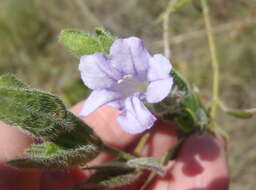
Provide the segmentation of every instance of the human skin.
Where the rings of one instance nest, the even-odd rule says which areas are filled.
[[[198,135],[191,135],[185,142],[175,161],[170,161],[165,168],[165,175],[156,177],[149,185],[147,190],[228,190],[229,181],[224,142],[222,138],[213,136],[206,133],[200,136]],[[22,169],[13,168],[5,165],[6,161],[20,157],[25,156],[24,150],[30,146],[33,142],[30,136],[16,127],[9,126],[0,121],[0,190],[63,190],[88,178],[89,173],[86,173],[79,168],[75,168],[63,170]],[[94,128],[95,132],[99,135],[106,144],[122,150],[131,152],[141,135],[131,135],[124,132],[116,123],[116,118],[120,112],[110,107],[104,106],[83,119],[87,124]],[[171,147],[175,145],[177,139],[174,124],[161,121],[157,121],[155,125],[151,130],[149,139],[141,154],[144,156],[161,156]],[[89,163],[89,165],[100,164],[112,159],[111,155],[107,153],[101,153],[96,159]],[[134,183],[119,189],[136,190],[144,183],[146,177],[142,177]],[[79,113],[83,103],[82,102],[70,109],[76,114]]]

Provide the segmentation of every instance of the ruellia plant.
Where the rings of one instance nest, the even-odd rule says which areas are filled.
[[[215,48],[206,4],[202,3],[213,63],[214,82],[213,87],[213,99],[210,106],[204,104],[196,90],[190,86],[184,78],[172,65],[170,60],[162,54],[151,55],[141,39],[137,37],[120,38],[101,28],[97,28],[95,34],[89,34],[76,30],[62,30],[59,38],[60,42],[76,56],[80,58],[79,70],[81,74],[81,78],[85,86],[93,91],[85,101],[83,108],[78,117],[69,111],[62,101],[56,96],[50,93],[36,89],[18,80],[14,75],[8,74],[0,76],[0,119],[11,125],[18,126],[29,133],[36,139],[36,143],[26,150],[28,156],[9,161],[9,165],[20,168],[34,168],[63,169],[83,165],[96,158],[99,153],[106,151],[116,156],[114,160],[101,165],[83,168],[96,171],[87,181],[70,188],[77,189],[85,187],[92,188],[118,187],[130,183],[138,178],[144,170],[148,170],[155,175],[164,175],[163,166],[170,160],[175,159],[183,143],[190,135],[195,133],[202,134],[207,132],[213,135],[222,135],[227,137],[226,133],[218,127],[216,120],[216,108],[220,107],[228,114],[241,119],[251,118],[256,109],[240,110],[227,108],[218,96],[218,63],[214,52]],[[178,132],[178,144],[161,157],[142,157],[121,151],[109,146],[96,134],[92,128],[81,120],[79,116],[85,117],[103,105],[107,105],[120,110],[120,114],[117,118],[118,125],[126,132],[132,134],[149,133],[157,119],[175,121]]]

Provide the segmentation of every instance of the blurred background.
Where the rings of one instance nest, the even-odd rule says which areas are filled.
[[[38,0],[0,0],[0,74],[7,73],[13,73],[34,87],[49,91],[58,95],[70,106],[86,97],[88,93],[81,82],[77,68],[79,60],[58,43],[58,35],[62,29],[73,28],[93,33],[95,28],[100,26],[105,28],[117,36],[125,37],[134,35],[144,39],[146,46],[153,54],[163,52],[163,30],[162,23],[156,21],[165,10],[168,4],[168,0],[131,0],[127,1],[119,0],[52,0],[48,1]],[[213,27],[220,61],[221,79],[221,97],[226,104],[234,108],[245,108],[256,107],[256,56],[256,0],[215,0],[209,2]],[[199,0],[195,0],[186,4],[170,16],[169,34],[172,62],[177,69],[184,74],[191,83],[199,89],[205,103],[209,103],[211,95],[211,70],[207,39]],[[230,189],[256,190],[256,147],[256,126],[255,117],[249,120],[238,120],[224,115],[220,110],[218,119],[221,126],[230,133],[229,150],[229,160],[232,183]]]

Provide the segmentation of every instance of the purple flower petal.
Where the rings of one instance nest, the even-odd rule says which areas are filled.
[[[121,75],[118,71],[111,67],[110,63],[109,65],[109,60],[104,54],[100,53],[90,55],[82,56],[80,60],[79,71],[80,69],[82,79],[85,85],[92,89],[96,89],[107,88],[112,86],[116,84],[117,82],[121,77]]]
[[[154,103],[159,102],[165,98],[170,92],[173,83],[173,79],[169,74],[172,68],[170,62],[163,56],[159,54],[152,57],[144,47],[143,41],[135,37],[131,37],[129,38],[116,40],[111,47],[109,56],[99,53],[94,54],[81,57],[79,68],[84,84],[93,90],[93,91],[85,103],[81,113],[82,116],[86,116],[98,108],[103,105],[108,105],[113,107],[122,111],[117,120],[121,128],[127,132],[133,134],[140,133],[152,127],[156,119],[139,99],[145,99],[150,103]]]
[[[124,106],[124,103],[122,99],[118,101],[113,101],[107,104],[107,105],[119,110],[122,110]]]
[[[148,74],[147,76],[149,81],[159,80],[162,79],[169,78],[169,74],[172,68],[172,67],[168,59],[162,55],[160,54],[156,54],[150,59],[149,66]]]
[[[117,101],[120,99],[120,95],[117,93],[111,91],[105,90],[107,89],[104,89],[100,90],[94,90],[87,99],[84,104],[81,113],[80,111],[80,116],[84,116],[83,117],[88,115],[94,111],[98,108],[105,104],[107,104],[113,101]]]
[[[124,111],[118,116],[117,120],[121,128],[127,132],[131,134],[137,134],[142,132],[152,127],[156,119],[143,104],[136,96],[132,96],[134,97],[130,97],[125,100],[125,106]]]
[[[136,76],[141,80],[146,80],[147,70],[149,66],[149,60],[150,56],[148,52],[144,47],[143,41],[138,38],[134,37],[130,37],[130,38],[116,40],[111,47],[110,51],[111,63],[112,65],[125,75],[129,75],[128,74]]]
[[[157,80],[150,83],[147,89],[146,96],[146,98],[147,102],[152,103],[156,103],[161,101],[169,94],[173,84],[173,78],[170,78],[169,76],[169,78],[161,80]]]

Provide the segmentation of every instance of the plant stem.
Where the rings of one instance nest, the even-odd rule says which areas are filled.
[[[171,53],[170,49],[169,34],[169,14],[168,14],[164,17],[163,24],[163,38],[164,48],[164,52],[165,58],[166,56],[169,60],[170,59],[170,55]]]
[[[139,143],[137,145],[134,150],[134,154],[137,156],[140,156],[144,148],[148,141],[150,136],[149,132],[146,132],[140,139]]]
[[[207,33],[209,47],[210,51],[211,59],[211,63],[213,71],[213,75],[212,100],[211,109],[210,113],[211,123],[210,127],[214,127],[213,123],[216,118],[217,109],[218,105],[219,89],[219,63],[216,49],[215,42],[213,34],[213,30],[211,25],[209,11],[207,3],[207,0],[201,0],[201,3],[203,11],[204,20]]]
[[[130,160],[136,158],[136,157],[132,155],[127,153],[114,148],[108,146],[104,144],[103,147],[104,150],[123,159],[126,160]]]
[[[164,52],[165,58],[166,56],[169,60],[170,59],[171,53],[170,49],[169,34],[169,21],[170,23],[169,17],[172,12],[177,1],[178,0],[170,0],[169,2],[166,10],[163,17],[163,42]]]

